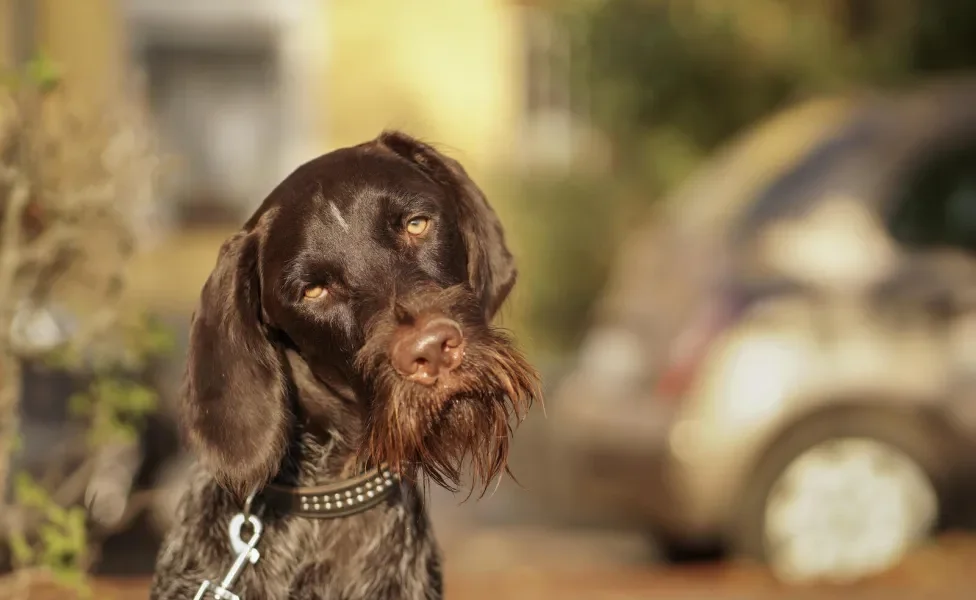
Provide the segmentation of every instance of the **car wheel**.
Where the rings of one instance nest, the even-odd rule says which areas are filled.
[[[836,583],[851,582],[883,571],[897,564],[913,546],[929,536],[939,521],[940,504],[934,474],[936,465],[932,441],[905,423],[894,426],[879,419],[880,423],[864,422],[860,432],[855,423],[847,422],[841,431],[830,432],[831,427],[815,427],[791,436],[771,450],[770,459],[748,494],[738,539],[740,549],[764,560],[781,580],[797,583],[827,581]]]

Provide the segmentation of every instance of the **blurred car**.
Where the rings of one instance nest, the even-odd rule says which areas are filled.
[[[864,93],[806,104],[777,117],[730,145],[663,204],[650,225],[626,242],[574,368],[549,400],[551,424],[561,468],[559,494],[575,515],[644,528],[671,546],[717,541],[738,554],[766,560],[783,580],[855,580],[896,564],[912,546],[953,521],[974,498],[965,482],[976,479],[976,114],[976,80],[960,78],[897,94]]]

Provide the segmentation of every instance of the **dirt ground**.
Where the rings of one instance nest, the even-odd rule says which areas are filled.
[[[489,532],[469,536],[467,548],[459,548],[446,575],[447,598],[528,600],[545,599],[575,600],[688,599],[737,600],[809,599],[856,600],[972,599],[976,586],[976,537],[947,536],[920,550],[902,565],[886,575],[850,587],[789,588],[774,581],[764,569],[754,565],[713,564],[674,566],[655,564],[635,564],[623,558],[627,544],[604,535],[550,533],[522,528],[502,529],[494,528]],[[148,597],[148,577],[99,579],[96,583],[94,597],[99,600],[127,600]],[[38,586],[30,596],[30,600],[63,600],[73,597],[50,586]]]

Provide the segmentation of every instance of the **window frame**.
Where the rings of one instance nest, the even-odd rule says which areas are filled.
[[[961,163],[954,166],[963,174],[967,156],[976,166],[976,124],[966,122],[965,127],[955,129],[949,124],[939,130],[937,135],[912,147],[902,159],[896,161],[892,169],[893,176],[882,197],[879,214],[885,231],[898,247],[909,252],[927,252],[953,250],[976,254],[976,235],[970,243],[960,244],[949,240],[946,231],[941,232],[940,239],[936,241],[925,240],[917,242],[906,240],[897,233],[894,222],[898,218],[898,214],[908,202],[919,201],[920,188],[925,185],[924,179],[933,175],[936,170],[957,159]],[[943,219],[948,197],[938,199],[943,208]],[[972,175],[976,182],[976,170]]]

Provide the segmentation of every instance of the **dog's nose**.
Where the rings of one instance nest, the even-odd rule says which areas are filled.
[[[464,343],[463,335],[459,325],[453,320],[446,318],[436,318],[428,321],[421,321],[414,326],[401,328],[393,342],[390,355],[391,361],[398,373],[411,380],[426,385],[433,385],[439,377],[457,368],[463,359]]]

